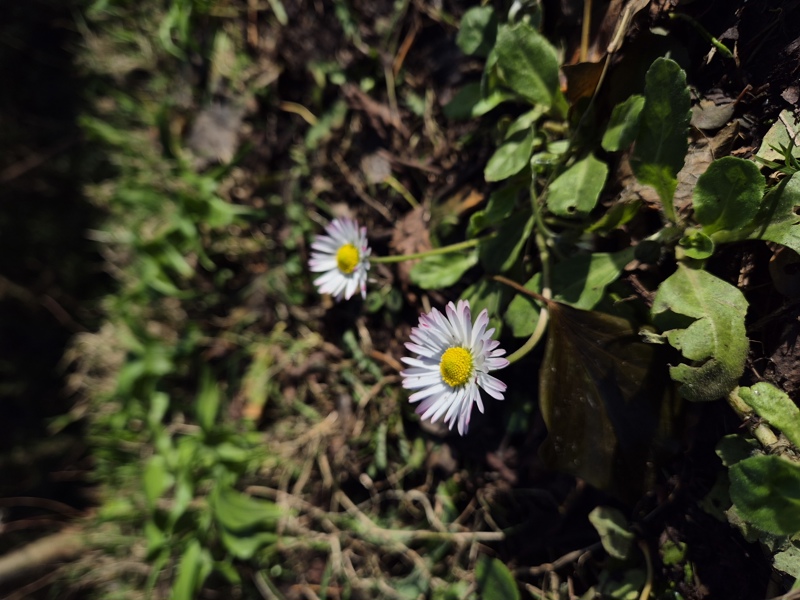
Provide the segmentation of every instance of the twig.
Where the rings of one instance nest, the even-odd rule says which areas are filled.
[[[83,536],[75,530],[71,530],[55,534],[38,540],[0,557],[0,585],[14,580],[34,570],[49,564],[73,560],[82,553],[86,546]]]

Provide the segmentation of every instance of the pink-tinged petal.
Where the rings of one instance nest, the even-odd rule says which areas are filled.
[[[498,400],[504,400],[504,395],[503,395],[507,388],[506,384],[490,375],[483,373],[479,373],[477,379],[478,385],[490,396]]]

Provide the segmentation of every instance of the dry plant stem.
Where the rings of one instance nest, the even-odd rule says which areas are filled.
[[[759,423],[751,427],[751,433],[762,446],[768,451],[776,446],[779,440],[769,426],[763,423]],[[751,420],[755,415],[754,411],[738,396],[738,386],[728,395],[727,399],[728,403],[741,419],[746,422],[752,422]]]
[[[38,540],[0,557],[0,584],[4,584],[43,566],[54,563],[72,560],[81,554],[85,548],[85,541],[79,532],[73,530],[59,533]]]

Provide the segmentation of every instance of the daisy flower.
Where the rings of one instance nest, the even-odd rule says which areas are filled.
[[[436,309],[420,317],[418,327],[412,328],[410,336],[412,341],[405,344],[407,349],[417,354],[416,358],[405,357],[401,360],[411,368],[401,372],[404,389],[418,390],[409,397],[411,403],[419,402],[416,412],[423,418],[435,422],[442,417],[451,430],[456,423],[458,431],[462,436],[467,432],[473,403],[484,413],[484,408],[480,392],[481,387],[489,396],[501,401],[507,385],[487,373],[506,367],[509,363],[503,356],[505,351],[499,348],[499,342],[492,339],[494,329],[486,330],[489,320],[487,309],[482,310],[473,326],[469,302],[460,299],[456,306],[451,301],[446,308],[446,316]]]
[[[367,273],[370,266],[368,258],[371,252],[367,240],[365,227],[359,227],[355,220],[346,218],[333,219],[326,229],[326,235],[318,236],[311,246],[312,250],[309,266],[312,272],[323,273],[313,281],[320,293],[332,295],[338,302],[341,298],[350,299],[359,289],[363,298],[366,298],[366,285]]]

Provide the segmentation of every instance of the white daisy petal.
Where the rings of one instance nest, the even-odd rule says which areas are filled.
[[[412,329],[406,348],[416,356],[401,358],[409,368],[401,372],[404,388],[414,390],[408,401],[419,404],[415,409],[422,419],[436,422],[442,418],[451,430],[455,427],[462,436],[467,433],[473,404],[483,413],[484,406],[480,390],[484,390],[490,397],[502,400],[507,385],[487,373],[508,366],[508,361],[500,356],[506,353],[492,337],[494,329],[487,329],[489,321],[488,311],[483,309],[473,324],[469,302],[461,300],[456,304],[450,302],[443,313],[435,308],[420,317],[418,326]]]
[[[360,227],[355,220],[344,218],[332,220],[326,229],[325,234],[317,237],[311,245],[312,251],[308,264],[311,271],[325,274],[313,280],[320,293],[332,295],[336,300],[349,299],[358,292],[365,298],[367,274],[370,267],[368,258],[371,253],[367,239],[365,227]]]

